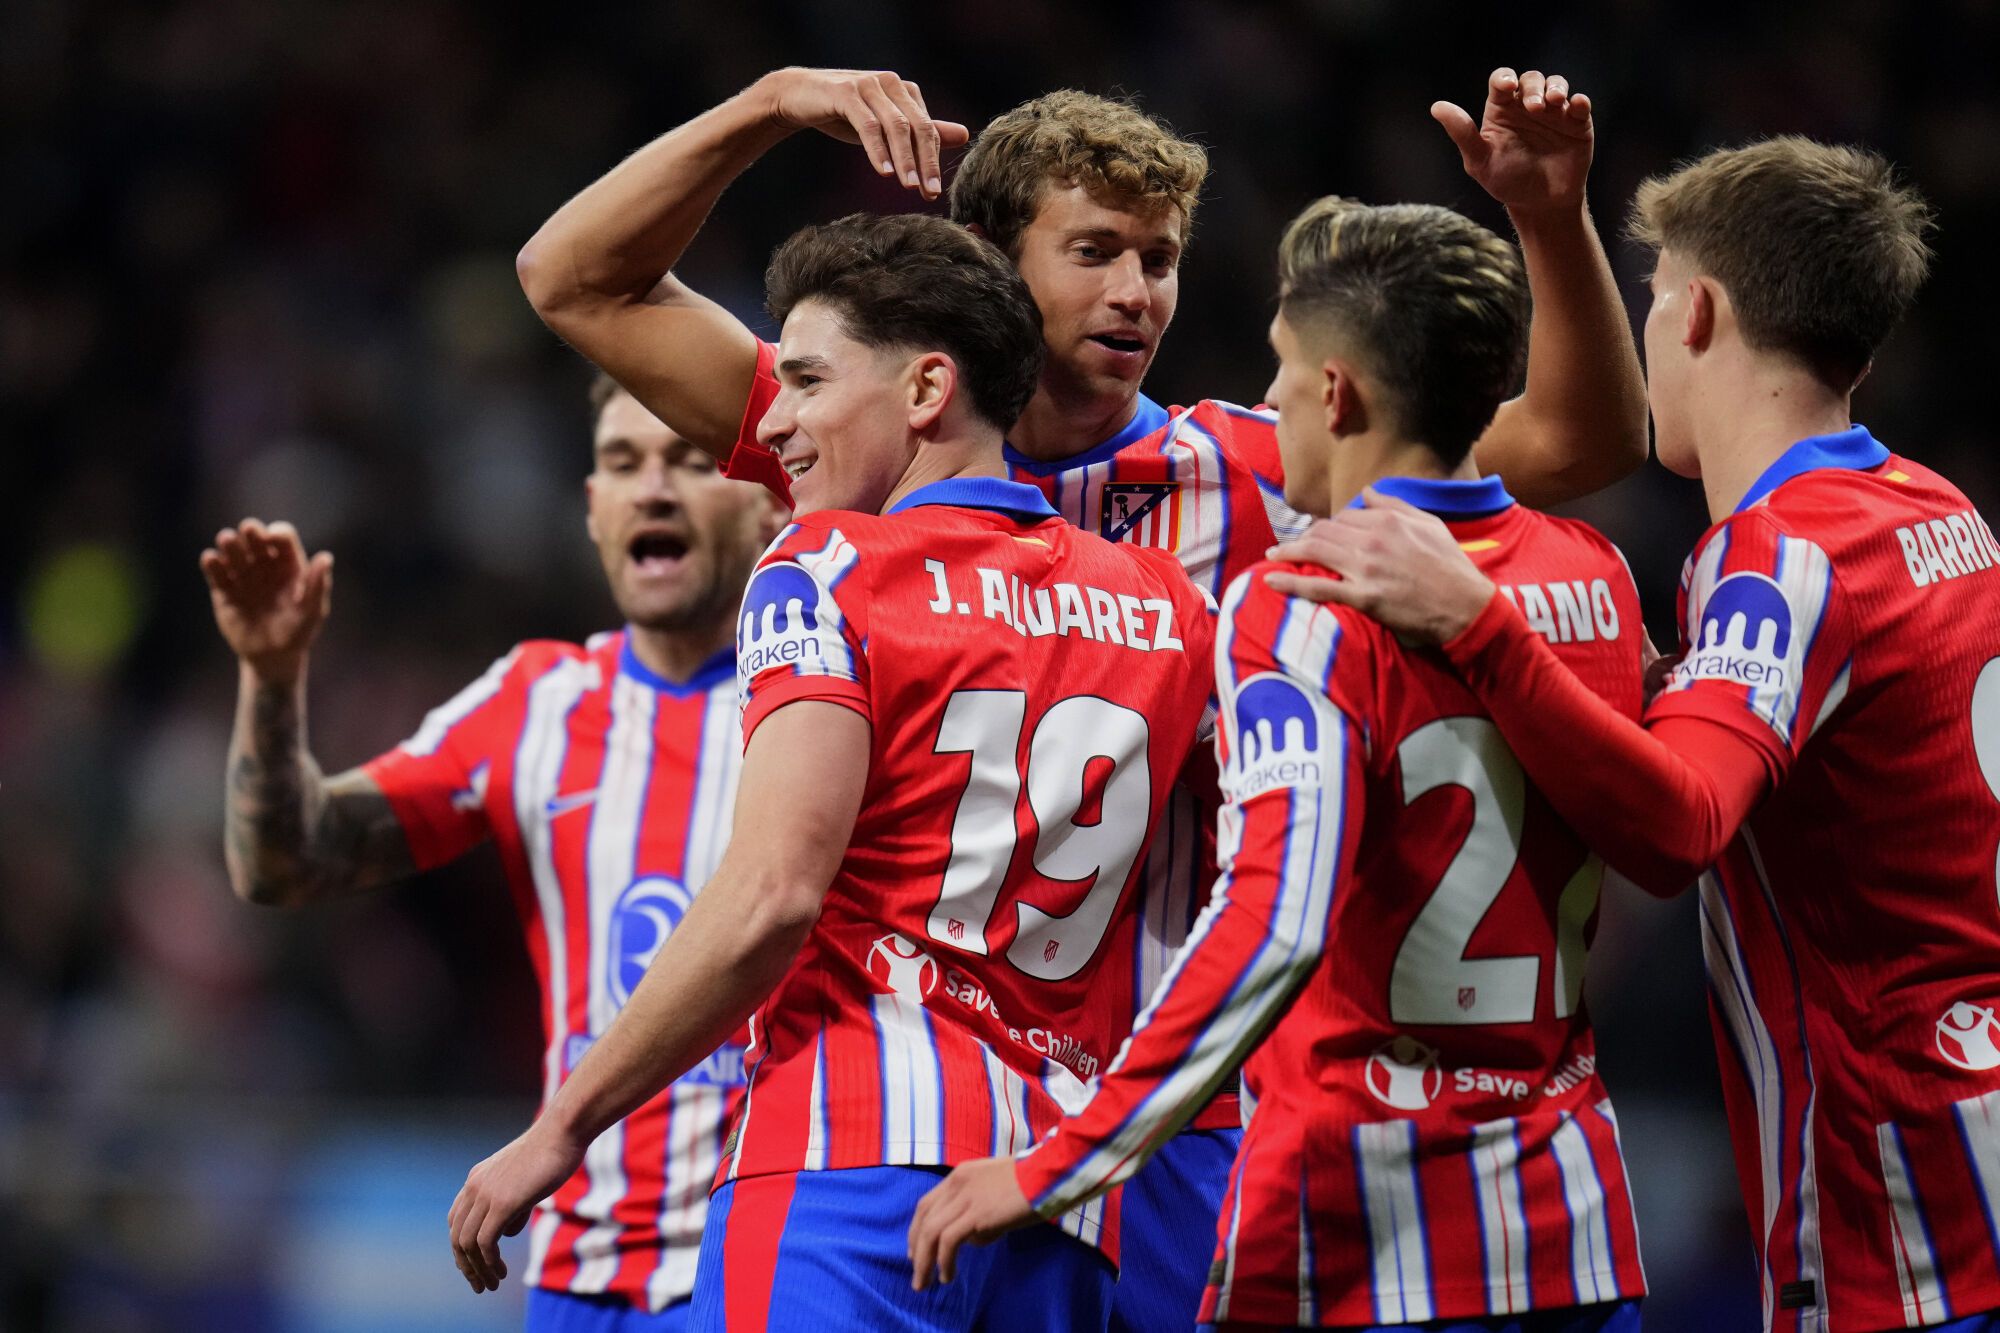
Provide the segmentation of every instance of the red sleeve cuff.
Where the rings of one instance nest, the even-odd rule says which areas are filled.
[[[1032,1207],[1037,1199],[1048,1193],[1055,1184],[1066,1165],[1055,1160],[1059,1154],[1051,1147],[1051,1140],[1045,1139],[1042,1143],[1016,1158],[1014,1164],[1016,1183]]]
[[[723,474],[729,478],[764,485],[788,509],[793,506],[788,477],[774,452],[758,442],[757,430],[778,391],[774,368],[775,347],[759,340],[756,368],[737,437],[730,456],[724,463]]]
[[[808,700],[834,703],[851,709],[873,724],[867,689],[858,682],[834,676],[813,675],[775,678],[755,685],[743,713],[743,741],[746,747],[758,726],[772,713],[785,705]]]

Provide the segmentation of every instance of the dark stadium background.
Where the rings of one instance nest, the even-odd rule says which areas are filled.
[[[1476,106],[1491,65],[1564,71],[1598,106],[1597,215],[1613,231],[1638,179],[1689,152],[1775,130],[1867,141],[1899,160],[1941,210],[1937,275],[1859,396],[1858,415],[1895,446],[1943,468],[2000,518],[1989,329],[2000,206],[2000,17],[1985,3],[1778,6],[1629,0],[1566,8],[1418,0],[1070,5],[1050,0],[541,6],[538,14],[441,1],[123,3],[11,0],[0,16],[0,1328],[85,1330],[517,1327],[519,1290],[474,1299],[451,1269],[442,1216],[464,1169],[526,1122],[538,1046],[530,977],[493,860],[479,859],[384,897],[294,916],[251,910],[230,897],[220,858],[222,763],[235,675],[212,625],[194,557],[218,527],[247,515],[289,519],[339,558],[335,613],[313,669],[311,743],[330,771],[378,753],[518,638],[581,636],[612,622],[582,525],[586,369],[539,326],[514,285],[512,253],[561,199],[638,144],[783,63],[889,67],[921,82],[936,113],[978,124],[1021,98],[1061,85],[1130,93],[1212,148],[1215,166],[1152,394],[1255,399],[1266,382],[1271,249],[1281,222],[1317,193],[1438,201],[1500,224],[1425,111],[1436,96]],[[1756,1302],[1709,1048],[1692,902],[1608,901],[1590,991],[1639,1195],[1657,1331],[1752,1329]],[[857,209],[906,207],[848,148],[805,135],[777,150],[725,198],[683,272],[696,286],[753,315],[764,256],[795,225]],[[1627,550],[1663,641],[1679,559],[1703,525],[1698,489],[1653,468],[1581,507]],[[1622,244],[1615,251],[1635,318],[1644,309],[1642,260]]]

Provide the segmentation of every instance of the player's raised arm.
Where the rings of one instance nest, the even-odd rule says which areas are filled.
[[[1508,210],[1520,242],[1533,301],[1525,392],[1502,406],[1474,449],[1482,473],[1502,475],[1510,491],[1525,502],[1542,507],[1588,493],[1623,478],[1644,462],[1648,452],[1647,408],[1642,369],[1614,276],[1588,211],[1584,189],[1595,145],[1591,99],[1572,90],[1563,75],[1501,68],[1491,74],[1481,123],[1451,102],[1436,102],[1430,110],[1458,147],[1466,172]]]
[[[498,1251],[498,1238],[518,1232],[532,1207],[576,1171],[591,1141],[725,1041],[778,986],[818,918],[822,900],[845,854],[868,775],[871,727],[863,715],[830,701],[802,700],[776,709],[759,724],[746,750],[736,809],[738,826],[719,867],[647,970],[628,1002],[528,1131],[471,1170],[448,1218],[456,1263],[474,1291],[494,1290],[506,1272]]]
[[[530,302],[549,327],[620,382],[654,414],[699,448],[726,460],[737,438],[755,374],[757,340],[737,319],[671,276],[672,269],[729,183],[772,146],[799,130],[814,129],[862,147],[874,169],[933,199],[941,190],[940,151],[967,142],[965,126],[931,118],[918,85],[890,72],[788,68],[772,72],[736,96],[645,146],[555,212],[520,252],[516,269]]]
[[[239,660],[239,693],[227,769],[225,854],[233,889],[244,900],[266,905],[294,905],[335,894],[366,889],[411,873],[414,867],[402,827],[376,783],[357,769],[325,779],[305,744],[305,674],[311,645],[330,608],[333,558],[324,551],[308,560],[293,525],[246,520],[236,528],[223,530],[200,560],[219,630]]]

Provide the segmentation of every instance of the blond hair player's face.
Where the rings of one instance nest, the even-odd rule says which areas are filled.
[[[594,438],[595,468],[586,481],[587,529],[598,551],[613,597],[625,619],[638,627],[668,632],[706,628],[730,618],[756,560],[782,522],[769,494],[761,486],[726,479],[708,456],[685,441],[628,394],[615,394],[599,412]]]
[[[1061,402],[1099,400],[1112,395],[1135,396],[1177,308],[1182,221],[1172,206],[1143,214],[1101,204],[1080,187],[1051,183],[1033,222],[1020,235],[1016,265],[1041,311],[1047,356],[1041,384]]]
[[[818,301],[803,301],[787,315],[776,354],[779,391],[759,425],[758,441],[776,452],[790,475],[795,516],[831,508],[879,514],[910,464],[916,448],[911,430],[910,357],[869,346],[849,336],[836,310]]]

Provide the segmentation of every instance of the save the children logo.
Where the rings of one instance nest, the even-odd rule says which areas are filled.
[[[1967,1071],[1986,1071],[2000,1066],[2000,1044],[1996,1044],[1996,1036],[2000,1036],[2000,1026],[1993,1007],[1960,1001],[1953,1004],[1936,1022],[1934,1039],[1937,1051],[1948,1062]]]
[[[929,953],[899,934],[893,933],[875,940],[865,961],[870,975],[889,992],[907,1001],[921,1004],[937,986],[940,973],[938,965]]]
[[[1426,1109],[1443,1090],[1443,1074],[1439,1050],[1407,1034],[1400,1034],[1375,1049],[1364,1066],[1364,1082],[1373,1096],[1392,1108],[1412,1111]]]

